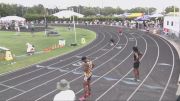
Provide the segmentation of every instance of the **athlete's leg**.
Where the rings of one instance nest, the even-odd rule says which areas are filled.
[[[137,75],[137,68],[134,68],[133,72],[134,70],[134,74],[135,80],[136,82],[138,78]]]
[[[89,79],[87,84],[88,88],[88,93],[87,93],[89,97],[91,94],[91,90],[90,83],[90,79]]]

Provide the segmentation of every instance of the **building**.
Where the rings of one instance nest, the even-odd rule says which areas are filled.
[[[177,35],[175,36],[180,38],[180,16],[165,16],[164,18],[163,29],[164,33],[171,35]]]

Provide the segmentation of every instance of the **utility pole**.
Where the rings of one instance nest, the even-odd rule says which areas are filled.
[[[77,38],[76,33],[77,35],[76,30],[76,28],[75,23],[74,16],[73,14],[73,19],[74,31],[74,37],[75,35],[74,40],[75,42],[70,45],[72,46],[77,46]],[[72,8],[73,13],[74,11],[74,9]]]

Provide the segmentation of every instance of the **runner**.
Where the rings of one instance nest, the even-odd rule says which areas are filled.
[[[84,72],[84,80],[83,85],[84,89],[84,93],[82,97],[81,96],[79,100],[82,101],[84,101],[87,97],[91,95],[91,91],[90,84],[92,73],[92,67],[93,69],[95,65],[92,63],[92,61],[85,56],[83,57],[82,57],[81,61],[82,59],[83,63],[82,65]]]
[[[120,28],[122,27],[118,28],[118,31],[119,35],[122,35],[122,28]]]
[[[139,78],[139,71],[140,59],[142,56],[142,55],[139,51],[137,47],[133,47],[134,55],[134,64],[133,65],[134,69],[133,72],[134,70],[134,75],[135,79],[134,79],[136,82]]]
[[[113,46],[115,45],[115,42],[113,38],[111,38],[110,41],[110,45]]]

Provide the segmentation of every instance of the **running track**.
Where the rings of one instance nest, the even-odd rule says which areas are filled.
[[[123,100],[130,101],[175,101],[177,97],[175,94],[177,89],[177,85],[178,77],[180,69],[180,63],[177,52],[174,47],[165,40],[161,38],[154,35],[139,31],[135,30],[124,29],[124,33],[118,36],[116,27],[100,26],[79,26],[96,32],[97,36],[96,40],[91,43],[87,46],[73,52],[50,60],[37,65],[33,65],[27,68],[6,74],[0,75],[0,100],[3,101],[52,101],[54,95],[59,92],[56,88],[56,83],[64,78],[71,82],[71,89],[75,91],[77,99],[81,96],[83,92],[82,85],[83,78],[80,60],[81,56],[89,56],[93,60],[96,65],[93,71],[93,75],[91,84],[92,86],[92,96],[87,100],[98,101],[118,101],[116,100],[123,101]],[[140,81],[134,82],[133,78],[132,65],[133,64],[132,47],[136,45],[140,48],[138,49],[144,54],[141,61],[140,70]],[[116,46],[109,46],[109,38],[114,38],[116,42]]]

